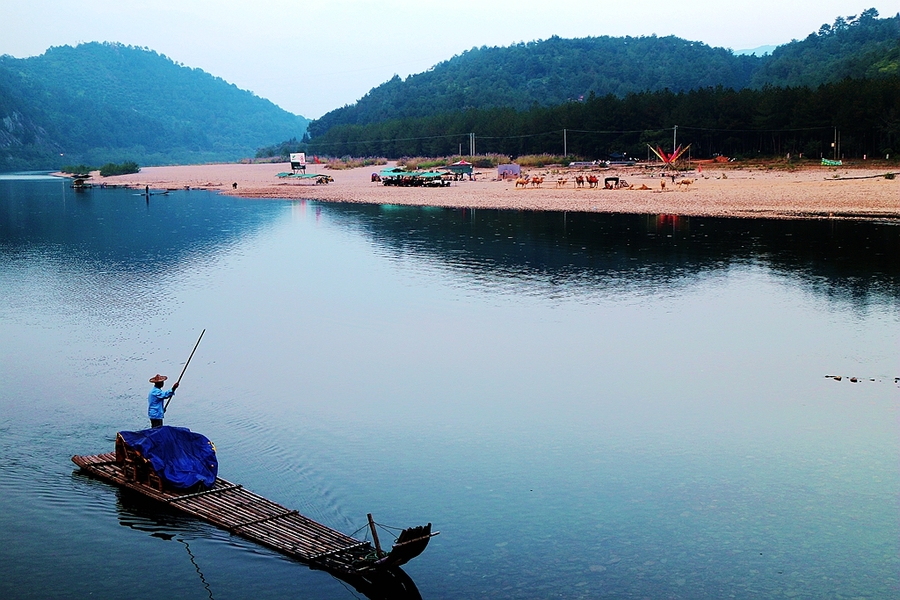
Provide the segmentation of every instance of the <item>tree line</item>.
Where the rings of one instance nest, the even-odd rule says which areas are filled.
[[[871,79],[848,79],[815,87],[770,87],[737,90],[720,86],[677,92],[667,90],[632,93],[623,97],[590,95],[582,101],[572,101],[549,107],[535,106],[525,110],[498,108],[458,110],[425,117],[386,120],[364,125],[338,125],[294,148],[324,156],[381,156],[393,159],[405,156],[440,156],[471,152],[470,143],[474,132],[476,154],[495,153],[511,156],[550,153],[602,160],[612,153],[625,153],[639,158],[647,154],[647,145],[671,149],[677,125],[677,143],[691,146],[692,156],[706,158],[718,155],[740,158],[793,155],[820,158],[884,157],[900,150],[900,76]]]

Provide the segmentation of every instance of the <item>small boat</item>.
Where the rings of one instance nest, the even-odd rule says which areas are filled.
[[[85,177],[78,177],[74,178],[71,187],[76,190],[83,190],[92,188],[92,183],[86,180],[90,177],[89,176]]]
[[[368,524],[375,544],[341,533],[218,476],[218,465],[214,444],[203,435],[181,427],[162,426],[158,428],[132,432],[122,431],[117,434],[114,452],[92,455],[76,455],[71,459],[82,471],[92,476],[137,492],[249,540],[293,558],[314,568],[324,570],[349,583],[371,598],[415,598],[419,596],[414,584],[399,567],[423,552],[431,537],[440,534],[431,528],[431,524],[402,530],[388,552],[381,548],[374,520],[368,514]]]

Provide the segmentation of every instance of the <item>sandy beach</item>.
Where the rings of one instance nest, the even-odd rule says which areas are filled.
[[[661,170],[637,166],[591,171],[584,169],[523,169],[523,173],[545,177],[542,186],[517,187],[514,180],[498,180],[496,169],[477,169],[475,181],[454,182],[447,188],[412,188],[388,186],[371,181],[371,175],[386,166],[331,171],[322,165],[309,165],[308,172],[333,176],[334,182],[317,186],[310,180],[280,179],[276,174],[290,170],[288,163],[222,164],[142,168],[138,174],[101,178],[95,173],[91,182],[153,190],[208,189],[247,198],[306,199],[335,202],[442,206],[440,207],[600,212],[770,218],[832,218],[878,220],[900,220],[900,178],[888,179],[882,175],[893,170],[886,165],[830,167],[811,165],[793,169],[773,167],[706,164],[689,173],[679,173],[674,183],[670,177],[660,177]],[[575,175],[596,175],[601,182],[598,188],[576,187]],[[631,189],[603,189],[603,178],[617,176],[626,180]],[[567,179],[564,185],[557,184],[559,179]]]

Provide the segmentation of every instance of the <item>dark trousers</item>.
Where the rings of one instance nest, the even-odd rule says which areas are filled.
[[[163,426],[163,419],[150,419],[151,424],[151,428],[158,428]]]

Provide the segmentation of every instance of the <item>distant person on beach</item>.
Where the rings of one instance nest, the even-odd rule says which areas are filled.
[[[239,187],[238,186],[237,182],[234,182],[232,185],[235,190]]]
[[[155,428],[162,427],[165,410],[164,401],[173,396],[179,384],[177,382],[173,384],[172,389],[166,392],[162,390],[164,382],[168,379],[166,376],[157,374],[149,380],[155,386],[151,390],[148,397],[148,414],[151,424],[151,428]]]

